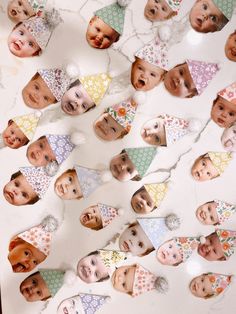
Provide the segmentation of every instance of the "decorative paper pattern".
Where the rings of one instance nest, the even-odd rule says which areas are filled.
[[[51,294],[51,297],[54,297],[55,295],[62,286],[63,284],[64,276],[65,272],[64,271],[56,270],[44,269],[40,269],[39,271],[49,290]]]
[[[151,272],[140,265],[138,264],[136,264],[135,276],[134,280],[132,296],[135,297],[142,294],[142,293],[150,291],[154,289],[155,289],[155,284],[157,277],[152,273]]]
[[[229,152],[208,152],[209,157],[211,160],[213,164],[218,172],[220,176],[225,170],[232,158],[232,154]]]
[[[233,12],[236,6],[236,0],[226,0],[228,1],[222,0],[213,0],[213,1],[215,4],[228,20],[230,20],[233,14]]]
[[[236,244],[236,231],[233,231],[221,229],[217,229],[216,232],[222,247],[222,249],[224,253],[225,258],[228,259],[234,252],[234,251]]]
[[[111,223],[116,216],[117,218],[118,212],[117,214],[117,209],[114,208],[110,206],[103,204],[99,203],[98,206],[101,216],[102,220],[102,224],[104,228],[105,227]]]
[[[70,154],[75,147],[75,146],[70,140],[70,136],[68,135],[61,135],[47,134],[46,137],[51,148],[55,156],[58,163],[59,164],[60,164],[67,159]]]
[[[168,188],[168,184],[166,183],[157,183],[155,184],[145,184],[144,186],[151,198],[154,202],[156,207],[158,208],[161,202],[164,198],[167,192]]]
[[[33,137],[37,127],[40,117],[33,113],[32,114],[22,115],[23,116],[18,116],[12,119],[17,125],[29,140],[31,140]]]

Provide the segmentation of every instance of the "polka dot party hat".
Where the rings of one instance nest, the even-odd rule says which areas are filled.
[[[132,0],[117,0],[117,2],[113,4],[107,6],[100,9],[95,12],[95,15],[99,17],[102,21],[108,25],[118,33],[121,34],[123,33],[124,24],[125,16],[125,8],[129,3]]]
[[[202,94],[203,92],[207,87],[220,69],[217,63],[212,63],[201,61],[192,60],[188,59],[186,62],[188,66],[191,76],[197,90],[198,95]]]
[[[145,184],[144,186],[146,190],[150,196],[154,203],[157,208],[161,205],[160,204],[164,198],[168,190],[168,183],[155,183],[151,184]]]
[[[236,206],[225,202],[220,200],[214,200],[217,204],[216,210],[219,221],[219,224],[221,224],[228,220],[236,211]]]
[[[35,132],[41,115],[40,111],[35,111],[34,113],[18,116],[12,119],[28,139],[29,141],[32,140],[33,137]]]
[[[225,258],[228,259],[234,252],[236,244],[236,231],[227,230],[223,229],[216,229],[216,231],[215,231],[219,239]]]
[[[212,285],[212,289],[214,293],[215,296],[217,296],[221,293],[229,286],[231,282],[231,277],[233,277],[229,275],[225,275],[216,273],[208,273],[208,277]]]
[[[40,269],[39,272],[48,288],[49,292],[50,290],[51,297],[54,297],[55,295],[62,286],[64,283],[64,279],[65,271],[48,269]]]
[[[98,208],[100,212],[102,220],[102,224],[103,228],[107,226],[118,216],[122,214],[122,211],[120,210],[105,204],[98,203]]]
[[[41,224],[37,226],[31,228],[17,235],[17,237],[22,239],[26,242],[29,243],[39,250],[47,256],[49,255],[50,251],[50,247],[52,239],[52,234],[58,227],[58,222],[53,216],[49,215],[50,216],[45,217]]]
[[[224,172],[226,168],[229,164],[229,163],[232,159],[232,154],[229,152],[209,152],[207,153],[209,157],[210,158],[213,165],[220,175]]]
[[[234,10],[236,6],[236,0],[226,0],[228,1],[220,0],[213,0],[214,3],[228,20],[230,20],[233,14]]]
[[[157,149],[154,147],[139,147],[137,148],[126,148],[125,150],[128,155],[129,159],[131,160],[138,172],[141,177],[143,177],[148,169],[157,152]]]
[[[219,93],[217,94],[226,100],[234,104],[236,104],[236,82],[235,82],[231,84],[225,88],[218,92]]]

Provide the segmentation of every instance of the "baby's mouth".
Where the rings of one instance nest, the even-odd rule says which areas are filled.
[[[82,219],[83,223],[85,223],[89,221],[90,221],[90,215],[86,213],[86,214],[83,215]]]
[[[28,94],[30,95],[28,96],[30,100],[34,103],[37,103],[36,99],[34,98],[32,94]]]
[[[14,201],[14,194],[12,192],[8,191],[4,191],[5,196],[7,200],[11,203]]]
[[[125,252],[127,252],[131,249],[130,248],[127,242],[125,240],[122,245]]]
[[[219,124],[223,126],[225,124],[225,120],[221,118],[218,118],[217,120]]]
[[[201,27],[203,22],[201,18],[196,18],[195,21],[198,27]]]
[[[14,42],[12,43],[13,45],[14,50],[20,51],[21,49],[21,45],[17,44],[19,43]]]
[[[76,110],[75,109],[73,105],[69,102],[65,105],[65,107],[68,112],[72,112]]]
[[[145,82],[141,79],[138,79],[137,84],[136,82],[136,87],[139,88],[141,88],[145,86]]]
[[[22,264],[20,263],[18,263],[12,266],[13,272],[25,272],[26,271],[26,267]]]

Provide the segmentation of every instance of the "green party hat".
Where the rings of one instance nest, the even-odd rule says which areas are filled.
[[[230,20],[233,14],[233,12],[236,6],[236,0],[213,0],[214,3],[227,19]]]
[[[50,292],[52,298],[53,297],[56,296],[55,295],[62,286],[64,283],[64,279],[65,271],[57,270],[46,269],[42,269],[38,271],[40,272],[40,274],[45,282]]]

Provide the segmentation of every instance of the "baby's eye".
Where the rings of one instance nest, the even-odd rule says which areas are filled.
[[[137,67],[139,68],[137,69],[142,70],[142,67],[140,66]]]
[[[138,244],[140,248],[143,248],[143,242],[139,242],[139,244]]]
[[[155,136],[155,140],[158,144],[160,141],[160,140],[159,136]]]
[[[125,288],[125,283],[122,283],[123,288]]]
[[[155,3],[159,3],[161,1],[159,0],[155,0]]]
[[[172,247],[172,244],[169,244],[169,249],[173,248]]]
[[[39,87],[36,83],[34,86],[35,90],[39,90]]]
[[[189,89],[189,85],[188,82],[185,81],[184,84],[187,89]]]
[[[149,202],[147,202],[147,204],[150,208],[151,207],[151,203]]]
[[[179,73],[182,77],[183,73],[183,70],[181,69],[179,69]]]
[[[32,279],[32,285],[36,286],[37,282],[35,279]]]
[[[156,76],[156,74],[152,72],[151,71],[151,76],[155,78]]]
[[[25,15],[26,16],[28,16],[28,13],[25,9],[23,12]]]
[[[230,116],[232,117],[236,114],[234,112],[230,112],[229,115]]]
[[[19,30],[19,33],[22,37],[24,34],[25,33],[21,30]]]
[[[131,174],[132,173],[132,169],[128,167],[127,170],[127,172]]]
[[[72,182],[72,177],[70,177],[68,178],[69,182]]]
[[[18,137],[17,136],[16,140],[21,143],[21,139]]]
[[[131,230],[131,234],[134,236],[137,234],[135,230]]]
[[[100,28],[96,27],[96,29],[99,33],[100,32]]]
[[[43,144],[41,143],[40,142],[39,146],[42,150],[43,148]]]
[[[155,123],[154,128],[155,129],[159,128],[158,127],[158,123]]]
[[[215,221],[214,220],[213,216],[210,216],[211,221]]]
[[[27,251],[24,251],[25,256],[29,256],[31,254]]]
[[[205,4],[203,4],[202,8],[204,9],[202,10],[207,10],[207,5]]]
[[[18,5],[21,6],[22,4],[22,2],[20,1],[18,1]]]
[[[95,266],[94,265],[96,264],[94,260],[92,258],[91,263],[91,265]]]
[[[122,157],[121,155],[121,160],[125,162],[126,161],[126,157],[123,155]]]
[[[162,11],[166,12],[166,7],[163,6],[162,9]]]
[[[124,275],[127,275],[127,270],[125,270],[124,273]]]
[[[212,22],[216,23],[217,19],[217,18],[215,15],[211,15],[210,18],[212,21]]]
[[[206,164],[206,163],[203,159],[202,163],[202,167],[203,165],[205,168]]]
[[[14,181],[16,182],[14,183],[16,187],[19,187],[19,182],[18,181]]]
[[[80,98],[81,96],[77,91],[75,94],[76,98]]]
[[[42,295],[40,290],[38,290],[37,293],[38,296],[41,296]]]
[[[25,198],[27,198],[27,193],[26,192],[22,192],[22,196]]]
[[[177,255],[175,254],[173,254],[173,258],[176,259],[177,257]]]
[[[33,261],[34,265],[37,265],[38,264],[36,260]]]
[[[201,282],[204,282],[204,278],[203,279],[202,277]]]
[[[222,110],[224,109],[222,105],[220,105],[218,106],[219,110],[223,111]]]
[[[116,129],[113,127],[111,128],[114,133],[116,133]]]
[[[46,154],[44,157],[46,161],[49,161],[49,158]]]
[[[213,251],[216,255],[216,249],[213,249]]]
[[[11,132],[12,136],[14,133],[14,131],[12,129]]]
[[[236,130],[233,130],[233,133],[236,134]]]
[[[48,101],[49,100],[48,96],[45,96],[43,97],[45,101]]]
[[[29,45],[32,49],[34,47],[34,43],[31,41],[29,41]]]
[[[211,173],[209,172],[207,172],[207,176],[210,177],[211,177]]]
[[[104,119],[107,124],[108,122],[108,120],[105,116]]]
[[[99,273],[97,272],[95,272],[95,277],[98,278],[99,278]]]
[[[103,37],[109,40],[111,39],[110,36],[106,35]]]
[[[203,288],[202,291],[205,292],[205,288]]]
[[[73,193],[76,194],[76,189],[73,189]]]
[[[88,104],[84,103],[83,102],[82,107],[85,111],[87,109],[87,105]]]

